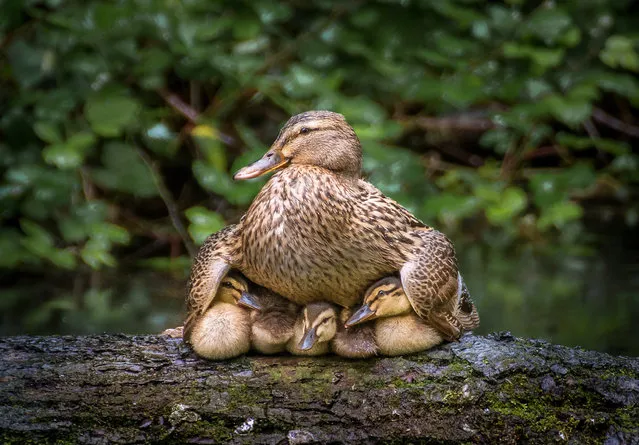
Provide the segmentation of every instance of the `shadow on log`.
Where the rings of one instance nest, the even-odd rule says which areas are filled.
[[[207,362],[196,357],[181,341],[158,336],[23,337],[0,337],[0,443],[222,443],[373,443],[377,442],[480,443],[639,443],[639,360],[553,345],[541,341],[518,339],[506,333],[486,337],[467,335],[458,342],[408,357],[353,361],[333,357],[313,358],[251,356],[225,362]]]

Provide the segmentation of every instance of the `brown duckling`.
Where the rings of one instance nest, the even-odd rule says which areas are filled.
[[[338,327],[335,336],[331,342],[331,350],[337,355],[348,358],[367,358],[375,356],[379,354],[379,348],[376,342],[376,338],[374,325],[370,323],[366,323],[359,325],[346,328],[345,324],[352,315],[354,311],[349,308],[345,308],[340,311]]]
[[[337,331],[337,309],[335,305],[325,302],[318,302],[305,305],[295,324],[293,335],[287,345],[287,350],[294,355],[302,355],[311,356],[322,355],[328,353],[330,349],[330,342],[334,337]]]
[[[346,329],[343,325],[351,315],[353,310],[346,308],[338,312],[338,306],[325,302],[307,304],[295,326],[295,332],[288,346],[288,351],[296,355],[320,355],[331,351],[343,357],[352,358],[367,358],[377,355],[379,351],[375,341],[375,334],[373,329],[369,324]]]
[[[263,354],[275,354],[286,350],[287,344],[293,335],[295,323],[298,317],[300,310],[298,306],[273,292],[263,287],[252,284],[249,292],[242,295],[237,304],[250,309],[251,333],[251,348]]]

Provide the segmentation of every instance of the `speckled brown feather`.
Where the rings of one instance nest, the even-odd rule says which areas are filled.
[[[187,284],[187,317],[185,324],[183,337],[188,343],[194,323],[209,308],[216,294],[221,281],[231,268],[234,261],[238,256],[241,238],[237,235],[238,225],[230,225],[209,236],[200,248],[192,263],[190,277]]]
[[[448,337],[458,337],[459,329],[451,312],[457,299],[457,264],[453,247],[446,237],[423,224],[400,205],[360,178],[361,164],[361,146],[352,128],[340,114],[322,111],[305,113],[292,117],[282,130],[267,156],[284,158],[288,166],[274,175],[262,189],[239,224],[241,239],[241,262],[238,267],[249,279],[278,293],[299,304],[325,300],[347,307],[361,302],[361,297],[368,286],[381,278],[401,271],[411,302],[420,316],[431,321]]]
[[[458,310],[456,315],[461,325],[463,330],[468,331],[479,327],[480,323],[479,315],[476,307],[471,298],[470,294],[464,281],[460,273],[459,278],[459,295]]]
[[[283,295],[299,304],[327,300],[343,306],[351,306],[359,302],[368,285],[382,277],[397,272],[405,262],[416,240],[406,235],[406,231],[425,226],[398,204],[385,196],[371,185],[362,180],[345,178],[318,167],[293,165],[278,173],[269,181],[258,195],[242,221],[243,261],[239,268],[252,280]]]

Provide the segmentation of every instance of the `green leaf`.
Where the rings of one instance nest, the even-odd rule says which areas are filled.
[[[188,208],[185,213],[186,216],[191,223],[188,229],[189,233],[194,241],[200,246],[209,235],[218,231],[224,227],[225,223],[221,216],[216,212],[211,211],[199,206]]]
[[[0,252],[3,252],[0,256],[0,268],[14,268],[28,259],[29,253],[26,251],[21,242],[22,235],[15,229],[10,228],[8,229],[0,229]]]
[[[115,258],[109,253],[110,243],[95,238],[91,238],[80,251],[80,254],[84,262],[94,269],[98,269],[103,265],[111,267],[115,266],[116,264]]]
[[[96,183],[105,188],[124,192],[144,198],[158,195],[157,188],[154,181],[152,173],[137,153],[134,147],[120,142],[112,142],[105,145],[102,157],[102,161],[104,168],[95,169],[92,173],[92,177]]]
[[[540,230],[545,230],[553,226],[557,228],[560,228],[570,222],[581,218],[583,214],[583,209],[576,203],[569,201],[562,201],[554,204],[550,207],[543,210],[537,224]]]
[[[246,13],[238,16],[235,21],[233,25],[233,36],[238,40],[248,40],[256,38],[259,34],[261,29],[261,22],[252,14]]]
[[[546,44],[551,45],[557,41],[571,25],[572,21],[570,15],[565,12],[562,7],[552,6],[547,7],[540,7],[531,15],[526,24],[526,31],[531,34],[544,41]]]
[[[194,138],[208,164],[212,166],[217,170],[221,172],[225,172],[227,168],[227,161],[225,149],[220,140],[219,135],[216,129],[210,125],[198,125],[192,129],[191,134]]]
[[[500,224],[512,219],[515,216],[522,212],[526,208],[527,202],[527,196],[520,188],[514,187],[508,187],[500,196],[499,201],[486,208],[486,215],[489,221],[495,224]]]
[[[62,136],[60,131],[57,125],[51,122],[39,121],[41,122],[36,122],[33,126],[34,131],[38,136],[41,139],[46,142],[53,144],[62,142]]]
[[[85,158],[95,142],[95,138],[93,134],[86,132],[81,132],[74,135],[64,143],[55,144],[47,147],[43,150],[43,157],[46,163],[55,165],[61,169],[72,169],[77,168],[83,164]]]
[[[613,35],[608,38],[606,42],[605,47],[600,54],[600,59],[606,64],[614,68],[620,67],[628,69],[632,71],[639,72],[639,56],[634,48],[633,41],[627,37],[619,35]]]
[[[503,47],[503,53],[506,58],[530,58],[536,66],[539,73],[544,73],[550,68],[558,66],[562,62],[565,52],[564,48],[555,49],[551,49],[520,44],[512,42],[506,42]]]
[[[92,128],[97,134],[107,137],[116,137],[120,135],[125,128],[131,125],[137,120],[140,109],[138,102],[126,96],[102,95],[97,95],[89,98],[85,107],[85,112],[88,120]]]
[[[543,98],[543,103],[557,119],[569,126],[574,127],[584,122],[592,113],[592,105],[590,101],[579,98],[564,97],[554,94]]]

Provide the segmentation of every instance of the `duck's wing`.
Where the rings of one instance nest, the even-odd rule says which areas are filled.
[[[435,328],[448,340],[456,340],[461,336],[462,326],[455,314],[458,303],[459,276],[454,247],[445,235],[431,228],[423,228],[411,232],[407,235],[413,242],[413,248],[408,260],[399,271],[403,288],[417,315]]]
[[[230,225],[208,237],[200,248],[193,261],[190,276],[187,285],[187,317],[184,330],[184,339],[188,340],[194,323],[210,306],[217,292],[220,283],[236,261],[239,239],[237,225]]]
[[[480,320],[477,309],[471,298],[470,294],[464,281],[460,273],[458,279],[459,296],[457,317],[462,325],[463,330],[469,331],[480,326]]]
[[[384,195],[381,191],[371,184],[363,180],[359,180],[353,197],[366,215],[376,226],[384,228],[387,234],[395,234],[401,237],[406,231],[421,228],[429,228],[423,222],[418,219],[399,203]]]

